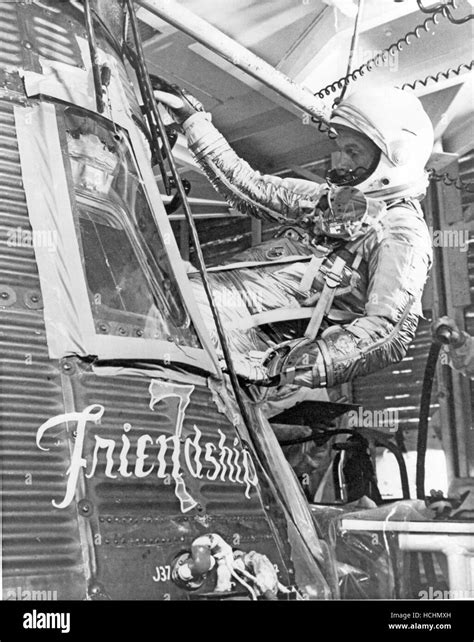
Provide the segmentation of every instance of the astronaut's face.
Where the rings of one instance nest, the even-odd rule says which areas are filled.
[[[327,177],[329,182],[338,185],[356,185],[364,181],[375,169],[380,158],[380,151],[373,141],[363,134],[353,129],[340,125],[335,126],[337,134],[335,141],[337,148],[332,157],[332,167]]]

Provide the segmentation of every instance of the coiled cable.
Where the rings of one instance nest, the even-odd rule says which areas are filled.
[[[452,24],[462,24],[466,23],[470,20],[474,19],[474,14],[469,14],[462,18],[455,18],[452,14],[449,8],[449,4],[455,9],[457,8],[455,0],[450,3],[442,4],[432,8],[424,7],[421,0],[417,0],[418,7],[423,13],[432,14],[438,10],[442,10],[444,14]]]
[[[428,33],[432,27],[438,24],[440,17],[445,17],[449,19],[446,9],[448,5],[455,8],[454,0],[450,0],[446,4],[430,12],[430,16],[425,19],[423,23],[418,25],[384,50],[379,52],[373,57],[364,63],[347,75],[337,80],[316,92],[314,95],[322,99],[342,89],[350,83],[355,81],[366,73],[372,71],[375,67],[379,66],[387,61],[390,55],[394,55],[404,49],[404,45],[408,46],[412,44],[410,37],[412,36],[417,39],[421,38],[423,32]]]
[[[410,89],[415,90],[418,85],[425,87],[427,86],[428,82],[434,82],[436,83],[444,79],[446,80],[454,76],[456,77],[463,73],[470,71],[474,68],[474,60],[472,60],[468,63],[462,63],[454,68],[449,68],[446,70],[438,72],[438,73],[429,75],[422,79],[417,79],[411,82],[407,82],[401,85],[400,89]]]

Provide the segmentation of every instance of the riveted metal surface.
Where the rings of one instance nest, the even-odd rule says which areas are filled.
[[[44,441],[43,447],[50,448],[51,456],[46,467],[40,450],[36,446],[36,431],[41,424],[52,416],[64,412],[61,389],[57,367],[49,361],[46,350],[44,326],[41,311],[22,312],[15,310],[0,311],[0,348],[2,355],[0,374],[0,455],[2,460],[3,570],[5,591],[15,587],[56,590],[59,598],[72,599],[80,597],[85,594],[83,560],[78,533],[77,516],[73,508],[60,512],[52,506],[51,499],[65,492],[64,467],[69,461],[68,436],[63,428]]]
[[[6,285],[4,297],[0,286],[0,456],[2,460],[3,580],[5,590],[32,589],[56,590],[58,599],[83,599],[95,586],[114,599],[187,599],[190,595],[171,581],[169,570],[174,560],[201,534],[217,532],[235,548],[263,552],[281,569],[280,581],[288,583],[287,566],[291,567],[286,521],[263,479],[245,479],[244,452],[231,423],[218,409],[208,388],[195,386],[184,416],[181,441],[176,445],[183,482],[195,505],[184,515],[180,509],[171,453],[156,439],[170,439],[176,429],[177,399],[160,400],[150,408],[150,378],[123,375],[99,376],[71,359],[53,363],[48,356],[38,274],[21,174],[12,105],[7,99],[0,101],[0,285]],[[38,56],[73,65],[81,65],[75,35],[84,36],[80,20],[54,12],[57,2],[41,0],[51,11],[34,4],[0,3],[7,18],[11,44],[22,43],[10,59],[12,69],[22,67],[39,71]],[[63,501],[75,480],[71,478],[71,453],[79,442],[74,421],[48,429],[41,440],[42,451],[36,444],[37,430],[45,421],[71,410],[81,411],[95,403],[105,408],[100,424],[88,424],[83,449],[88,469],[77,496],[63,508],[52,506]],[[81,537],[91,529],[98,572],[86,588],[86,550],[81,547]],[[141,118],[136,97],[121,61],[116,60],[133,114]],[[148,436],[153,440],[142,455],[137,454],[137,439]],[[212,592],[216,580],[212,573],[199,592]],[[96,453],[97,437],[114,446],[112,455],[102,445]],[[204,456],[206,444],[219,458],[219,465]],[[275,541],[277,529],[284,549],[285,562]],[[125,434],[130,438],[130,452],[122,450]],[[99,38],[99,45],[110,55],[113,49]],[[153,465],[153,473],[140,475],[140,459],[143,471]],[[271,504],[272,523],[262,506]],[[160,451],[163,455],[163,469],[158,472]]]
[[[52,506],[52,499],[59,503],[65,495],[72,441],[61,425],[41,444],[51,449],[47,452],[39,451],[35,442],[37,428],[49,418],[65,412],[58,365],[48,359],[42,310],[27,307],[28,297],[40,288],[33,247],[22,247],[22,236],[16,236],[14,243],[7,243],[17,226],[11,226],[11,208],[15,206],[15,222],[22,231],[30,231],[22,185],[11,108],[0,103],[0,115],[9,126],[9,136],[0,149],[12,190],[7,192],[0,187],[0,267],[3,281],[14,291],[16,299],[10,307],[0,305],[0,348],[2,352],[0,384],[1,454],[3,461],[4,582],[6,589],[40,587],[56,590],[62,598],[84,597],[86,593],[84,566],[77,520],[88,520],[97,536],[96,550],[100,571],[98,579],[111,597],[126,599],[187,598],[187,593],[172,583],[155,581],[156,568],[169,566],[177,554],[189,548],[194,538],[204,533],[216,531],[235,546],[264,553],[284,571],[270,526],[255,488],[249,486],[250,499],[245,496],[246,487],[229,479],[232,467],[212,482],[205,478],[209,470],[203,465],[203,481],[187,476],[184,481],[198,505],[187,520],[182,519],[172,481],[152,476],[145,478],[107,478],[103,465],[87,483],[85,499],[93,508],[78,517],[74,502],[62,510]],[[74,366],[69,372],[74,392],[75,410],[82,410],[90,404],[103,404],[106,410],[100,426],[89,429],[86,442],[90,467],[93,435],[120,441],[124,424],[130,423],[135,438],[144,434],[171,436],[176,408],[172,405],[150,411],[149,380],[133,377],[99,377]],[[232,449],[237,435],[225,415],[218,412],[209,389],[203,387],[194,389],[184,422],[183,437],[195,435],[195,425],[202,431],[202,441],[217,446],[222,437]],[[157,446],[149,452],[150,460],[156,459]],[[129,467],[133,470],[137,458],[131,454]],[[201,590],[212,590],[214,577]],[[118,463],[118,451],[114,453],[114,464]],[[160,515],[159,525],[154,519]]]
[[[106,409],[98,432],[101,437],[120,441],[124,424],[132,427],[129,433],[130,439],[149,434],[156,438],[160,435],[171,436],[175,425],[175,403],[162,404],[154,411],[150,409],[149,380],[141,381],[135,377],[97,377],[86,372],[72,379],[77,396],[76,407],[83,408],[92,404],[102,404]],[[106,479],[96,484],[97,499],[104,510],[121,505],[122,510],[155,510],[159,508],[160,512],[179,513],[179,505],[174,493],[173,484],[165,484],[154,475],[144,479],[131,481],[127,478],[116,481]],[[191,493],[202,505],[211,503],[214,510],[221,512],[250,514],[261,512],[261,504],[253,487],[249,499],[244,495],[244,485],[229,484],[225,474],[210,483],[205,476],[212,471],[203,460],[202,480],[186,479]],[[232,448],[236,437],[234,430],[225,415],[218,412],[209,390],[196,387],[191,396],[191,401],[186,411],[183,427],[182,439],[195,436],[195,426],[200,430],[202,444],[212,442],[216,448],[220,439],[226,439],[226,445]],[[150,458],[157,455],[157,446],[150,448]],[[114,453],[114,461],[118,461],[119,448]],[[131,455],[130,459],[132,468],[136,462]],[[89,431],[88,436],[92,437],[95,431]]]
[[[44,322],[41,309],[28,308],[27,303],[40,292],[33,247],[21,247],[21,235],[12,236],[18,225],[22,230],[31,231],[23,188],[11,105],[0,102],[0,121],[2,134],[0,140],[0,282],[15,293],[10,307],[3,305],[0,297],[0,349],[2,356],[0,364],[0,454],[2,465],[2,502],[3,574],[4,596],[8,597],[10,590],[54,590],[59,599],[77,598],[85,596],[84,570],[76,513],[73,508],[60,512],[52,506],[51,499],[65,491],[64,467],[69,463],[69,445],[63,427],[43,444],[51,449],[48,467],[44,465],[41,451],[36,447],[36,431],[41,424],[52,416],[64,412],[58,366],[48,359]]]
[[[71,378],[76,409],[81,409],[98,403],[106,409],[97,426],[91,423],[87,427],[83,451],[86,462],[86,498],[92,503],[94,512],[90,519],[93,528],[100,573],[97,579],[113,599],[160,599],[167,592],[175,599],[186,598],[186,593],[171,582],[153,580],[156,568],[169,566],[178,554],[189,549],[193,540],[204,533],[217,532],[228,542],[245,550],[257,550],[265,554],[285,572],[274,538],[274,534],[263,509],[259,494],[254,486],[249,486],[247,498],[245,484],[235,483],[238,473],[235,462],[241,462],[242,450],[234,428],[225,415],[219,412],[208,388],[195,386],[186,409],[179,449],[180,467],[186,488],[198,505],[185,515],[181,513],[172,472],[172,448],[165,450],[166,468],[158,472],[161,450],[156,439],[172,437],[176,424],[177,399],[161,400],[154,410],[150,409],[150,379],[131,376],[99,377],[92,373],[78,370]],[[215,457],[219,460],[219,444],[234,449],[232,457],[222,457],[218,478],[211,480],[217,470],[204,456],[207,443],[211,444]],[[143,468],[150,473],[140,479],[136,475],[138,438],[149,436]],[[184,455],[187,440],[189,448],[187,458],[202,465],[199,478],[191,474]],[[125,456],[126,466],[120,455],[125,433],[131,444]],[[212,590],[214,578],[201,588],[203,592]],[[190,445],[197,433],[196,428],[200,433],[197,447]],[[98,437],[102,438],[101,446],[94,455]]]
[[[45,440],[43,446],[50,448],[51,456],[46,467],[41,452],[36,446],[36,431],[41,424],[52,416],[64,412],[58,369],[47,357],[44,324],[40,311],[26,312],[8,309],[0,312],[0,349],[2,353],[0,372],[0,455],[2,460],[3,562],[4,591],[18,587],[25,589],[56,589],[58,598],[73,599],[85,595],[83,562],[75,510],[58,511],[51,504],[52,498],[65,492],[64,467],[69,461],[68,436],[63,428]]]

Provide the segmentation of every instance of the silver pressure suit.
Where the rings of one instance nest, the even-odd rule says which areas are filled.
[[[418,200],[410,196],[385,201],[381,215],[363,234],[348,241],[326,237],[311,219],[327,186],[304,180],[265,175],[254,170],[232,150],[228,143],[211,123],[209,115],[201,112],[190,117],[184,125],[190,149],[216,189],[237,209],[254,217],[282,223],[281,231],[275,239],[252,248],[239,256],[239,260],[267,260],[289,256],[312,256],[310,281],[312,289],[321,292],[338,256],[345,260],[330,310],[325,316],[317,337],[312,342],[295,340],[292,350],[281,350],[277,344],[274,349],[279,358],[282,376],[278,383],[297,383],[311,387],[334,386],[385,367],[402,359],[415,334],[418,318],[421,314],[421,296],[432,261],[430,236]]]

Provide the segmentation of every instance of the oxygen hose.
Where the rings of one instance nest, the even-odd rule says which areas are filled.
[[[430,348],[426,363],[422,388],[417,443],[416,486],[417,499],[425,499],[425,464],[427,445],[428,425],[432,388],[438,357],[442,345],[448,345],[454,340],[458,339],[458,334],[450,326],[442,324],[435,330],[435,336]]]
[[[422,388],[418,429],[417,442],[416,481],[416,491],[417,499],[425,500],[425,468],[429,417],[432,388],[439,354],[441,347],[441,343],[448,342],[444,329],[442,326],[438,331],[438,340],[434,340],[431,345],[427,359],[425,369]],[[421,556],[425,572],[425,576],[428,584],[432,586],[436,586],[436,574],[432,557],[430,553],[422,553]]]
[[[432,387],[439,353],[443,344],[447,345],[457,338],[457,333],[450,327],[446,325],[441,325],[436,329],[435,336],[430,348],[426,364],[422,388],[417,444],[416,483],[417,498],[425,501],[425,467],[427,444],[428,426],[430,406]],[[431,554],[427,553],[422,553],[422,559],[428,584],[432,586],[436,585],[436,574]]]
[[[425,465],[427,445],[428,426],[432,388],[438,357],[441,347],[440,343],[433,341],[430,348],[425,368],[424,376],[421,395],[420,410],[417,441],[416,481],[416,494],[418,499],[425,499]]]

